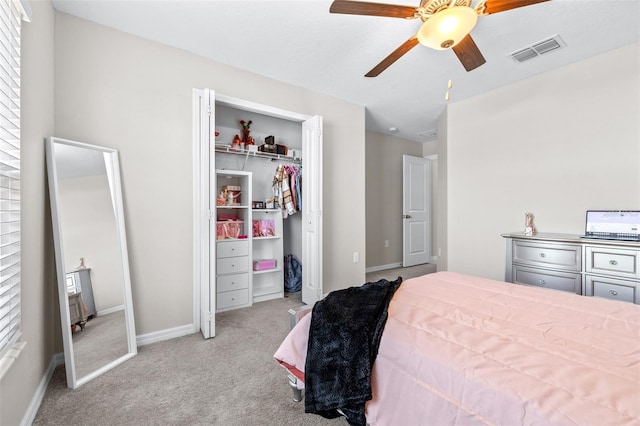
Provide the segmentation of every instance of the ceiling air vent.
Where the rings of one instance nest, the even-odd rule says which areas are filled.
[[[559,35],[555,35],[547,39],[535,43],[531,45],[518,50],[510,55],[516,62],[523,62],[560,48],[566,46],[566,45]]]
[[[423,138],[430,139],[432,139],[436,138],[437,134],[437,129],[429,129],[431,130],[427,130],[417,133],[417,135]]]

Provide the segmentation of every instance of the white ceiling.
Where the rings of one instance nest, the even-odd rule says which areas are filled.
[[[435,51],[419,44],[376,78],[364,78],[365,74],[417,31],[421,21],[369,16],[329,14],[330,0],[269,1],[121,0],[52,0],[56,10],[70,14],[275,79],[347,100],[366,107],[366,127],[386,134],[391,126],[399,129],[395,136],[419,142],[435,139],[429,133],[437,128],[437,120],[446,105],[444,97],[450,77],[453,81],[450,102],[455,102],[640,40],[640,0],[557,0],[481,17],[471,35],[488,62],[474,71],[466,72],[452,51]],[[565,41],[565,47],[523,63],[516,63],[508,54],[557,34]],[[385,1],[384,3],[418,6],[418,1]]]

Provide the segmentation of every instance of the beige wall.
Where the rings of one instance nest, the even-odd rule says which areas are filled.
[[[50,2],[31,2],[33,22],[24,24],[22,32],[21,87],[22,104],[21,127],[22,141],[21,146],[21,237],[22,291],[21,295],[22,319],[22,340],[28,342],[19,357],[0,382],[0,424],[4,426],[17,425],[23,421],[41,380],[45,375],[54,353],[61,351],[60,324],[58,310],[51,225],[44,156],[44,138],[54,132],[53,107],[53,54],[54,12]]]
[[[124,306],[124,290],[122,261],[112,200],[108,178],[103,168],[103,174],[62,179],[58,179],[58,206],[65,264],[65,272],[75,271],[80,264],[80,258],[84,258],[85,266],[91,269],[90,274],[95,307],[98,312]]]
[[[436,211],[436,223],[437,229],[436,234],[437,248],[435,252],[438,256],[437,267],[437,271],[444,271],[448,270],[448,196],[448,173],[449,169],[448,162],[448,148],[447,144],[448,136],[448,128],[447,126],[448,114],[446,109],[438,119],[438,142],[437,146],[438,164],[438,185],[436,193],[437,194],[438,204]]]
[[[584,218],[586,209],[640,209],[640,65],[640,44],[634,44],[470,99],[449,105],[446,136],[448,215],[448,270],[499,279],[504,279],[504,243],[500,233],[524,230],[524,212],[533,212],[535,226],[539,232],[580,233],[584,231]]]
[[[352,252],[365,253],[364,108],[350,103],[235,69],[189,53],[139,38],[61,13],[56,13],[55,56],[56,99],[55,108],[56,136],[114,148],[120,151],[122,179],[137,335],[191,324],[193,319],[192,252],[192,88],[209,88],[223,94],[309,115],[322,115],[324,120],[324,211],[324,259],[323,278],[324,292],[364,282],[364,262],[352,263]]]

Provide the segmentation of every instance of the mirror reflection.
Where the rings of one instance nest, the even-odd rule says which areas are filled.
[[[47,148],[57,266],[68,386],[74,388],[129,358],[136,353],[131,296],[122,211],[117,152],[109,149],[51,137],[47,142]]]

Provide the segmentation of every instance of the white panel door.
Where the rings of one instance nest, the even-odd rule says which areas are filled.
[[[194,232],[198,239],[199,265],[196,272],[199,276],[200,288],[200,329],[204,338],[215,337],[216,280],[210,278],[216,276],[215,263],[216,251],[215,238],[211,238],[212,228],[215,224],[211,214],[215,209],[215,195],[211,195],[211,191],[215,189],[215,173],[211,172],[215,169],[215,151],[209,148],[213,145],[213,132],[215,120],[215,109],[211,107],[215,100],[215,92],[206,89],[200,99],[199,112],[200,121],[199,126],[199,163],[194,165],[199,185],[195,185],[199,192],[194,196],[199,200],[198,221],[199,231]]]
[[[322,116],[314,116],[302,123],[303,143],[303,191],[304,197],[302,214],[303,228],[302,267],[303,274],[302,291],[302,300],[305,304],[312,305],[322,297],[322,190]]]
[[[403,267],[427,263],[430,259],[430,183],[430,161],[425,158],[403,155]]]

